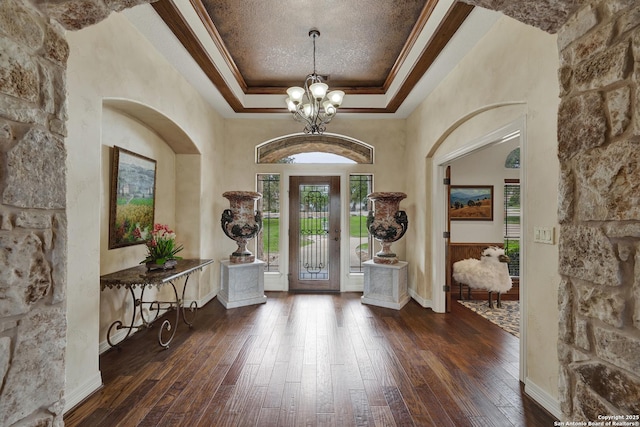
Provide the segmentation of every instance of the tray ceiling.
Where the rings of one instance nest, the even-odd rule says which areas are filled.
[[[302,86],[305,76],[313,71],[313,42],[307,33],[316,27],[322,35],[316,40],[316,71],[325,76],[331,89],[341,89],[346,92],[345,101],[340,111],[346,113],[395,113],[441,54],[474,10],[472,6],[452,0],[368,0],[311,2],[298,0],[159,0],[151,5],[157,15],[206,77],[209,85],[213,85],[232,113],[287,113],[284,102],[286,88],[293,85]],[[156,24],[146,24],[149,28],[140,30],[167,56]],[[127,15],[138,28],[143,27],[135,12]],[[175,59],[170,59],[179,71],[185,66]]]

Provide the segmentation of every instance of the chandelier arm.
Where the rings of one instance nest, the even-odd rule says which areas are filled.
[[[300,115],[295,112],[293,112],[292,115],[295,121],[300,122],[304,122],[304,121],[301,115]]]
[[[315,116],[313,120],[314,123],[317,123],[319,118],[320,118],[320,109],[321,107],[319,102],[317,102],[314,98],[315,112]]]
[[[321,114],[323,115],[320,115],[321,122],[322,124],[326,124],[330,122],[331,121],[333,117],[326,114]]]
[[[301,108],[299,108],[294,112],[292,113],[294,117],[295,120],[300,122],[310,124],[312,123],[310,119],[303,114]]]

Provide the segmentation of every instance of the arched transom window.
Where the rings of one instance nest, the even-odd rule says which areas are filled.
[[[278,138],[264,143],[256,147],[256,160],[258,164],[271,163],[278,163],[281,159],[293,156],[297,154],[314,152],[329,153],[344,157],[360,164],[373,164],[373,147],[360,141],[345,136],[325,134],[321,135],[313,135],[297,134]]]

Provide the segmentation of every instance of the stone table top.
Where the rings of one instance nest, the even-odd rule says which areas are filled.
[[[184,259],[178,261],[176,267],[172,269],[148,271],[145,265],[141,265],[104,275],[100,277],[101,289],[110,288],[130,287],[141,286],[154,285],[158,286],[189,275],[196,271],[200,270],[214,261],[210,259]]]

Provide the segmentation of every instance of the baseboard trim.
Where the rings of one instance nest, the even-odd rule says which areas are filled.
[[[111,337],[112,342],[116,343],[120,343],[124,339],[127,334],[127,329],[121,329],[112,334]],[[112,348],[106,339],[99,343],[99,354],[102,354],[108,350]],[[138,330],[132,330],[131,335],[135,334]]]
[[[200,299],[196,300],[196,302],[199,308],[203,307],[205,305],[209,302],[211,301],[217,296],[218,290],[214,290]],[[185,307],[189,307],[189,306],[193,300],[185,300]]]
[[[424,308],[432,308],[433,306],[432,300],[423,298],[416,293],[413,289],[409,288],[408,292],[412,299],[413,299]]]
[[[553,397],[551,395],[529,379],[525,379],[525,387],[524,392],[528,395],[535,401],[556,418],[561,419],[562,412],[559,401]]]
[[[65,402],[64,413],[66,413],[78,405],[98,390],[103,387],[100,371],[97,371],[90,379],[70,392],[65,394]]]
[[[283,285],[277,284],[269,284],[265,283],[264,287],[264,291],[271,292],[287,292],[287,290]]]

